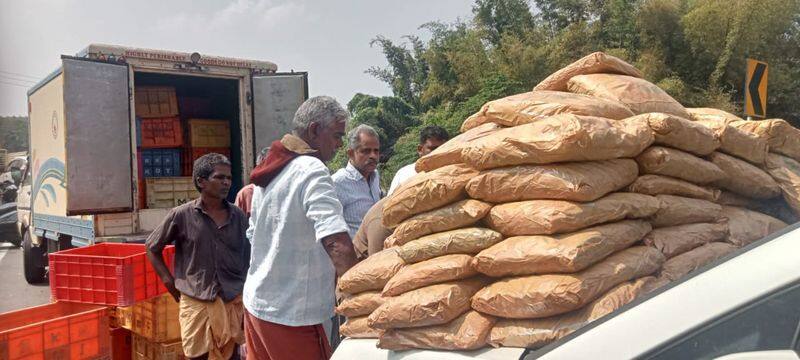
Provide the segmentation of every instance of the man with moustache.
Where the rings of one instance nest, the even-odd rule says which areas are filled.
[[[355,237],[365,215],[370,208],[381,199],[380,181],[377,167],[380,156],[380,141],[377,133],[370,125],[361,124],[348,133],[348,148],[347,153],[349,161],[346,167],[339,170],[332,176],[336,189],[337,196],[342,204],[344,217],[348,227],[348,232],[351,238]]]

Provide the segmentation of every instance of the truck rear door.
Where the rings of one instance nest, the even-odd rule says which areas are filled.
[[[133,211],[132,187],[129,70],[127,65],[62,56],[64,80],[64,100],[66,143],[66,162],[67,216]]]
[[[279,139],[285,134],[290,133],[293,129],[292,122],[295,112],[308,97],[308,84],[306,72],[278,73],[266,75],[254,76],[252,80],[253,100],[254,154],[258,154],[262,148],[269,146],[272,142]]]

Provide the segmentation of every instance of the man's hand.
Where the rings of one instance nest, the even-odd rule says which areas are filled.
[[[170,272],[163,259],[162,250],[159,248],[155,250],[148,247],[146,251],[146,255],[153,267],[155,271],[159,276],[169,293],[172,295],[176,302],[179,302],[181,294],[176,288],[174,284],[174,278]]]
[[[180,302],[181,294],[177,289],[174,284],[174,279],[169,279],[165,281],[163,281],[163,282],[165,286],[168,291],[172,296],[176,302]]]
[[[337,277],[341,276],[354,265],[357,263],[356,255],[350,237],[346,232],[331,235],[321,239],[325,249],[331,259],[336,270]]]

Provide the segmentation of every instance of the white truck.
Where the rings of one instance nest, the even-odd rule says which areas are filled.
[[[142,241],[161,221],[172,206],[148,206],[139,195],[140,162],[137,158],[137,87],[174,87],[176,94],[208,99],[211,105],[199,116],[227,120],[230,134],[230,156],[233,166],[232,198],[247,181],[258,151],[291,130],[291,123],[295,111],[308,96],[307,72],[279,73],[276,65],[270,62],[211,56],[189,53],[92,44],[75,56],[61,56],[61,67],[29,90],[28,99],[30,126],[30,172],[18,200],[21,208],[18,227],[23,238],[24,272],[27,281],[32,283],[44,281],[48,252],[105,241],[129,242]]]

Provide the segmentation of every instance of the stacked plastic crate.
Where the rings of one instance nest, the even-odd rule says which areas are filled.
[[[205,154],[212,153],[218,153],[226,156],[230,158],[231,153],[230,149],[231,141],[229,121],[225,120],[194,118],[188,119],[188,130],[189,146],[184,148],[183,157],[183,174],[191,176],[194,161]]]
[[[182,176],[181,157],[181,149],[184,144],[184,133],[179,112],[175,87],[147,86],[136,87],[136,111],[137,119],[136,124],[138,151],[139,173],[139,208],[170,208],[186,202],[199,196],[192,183],[191,177]]]

